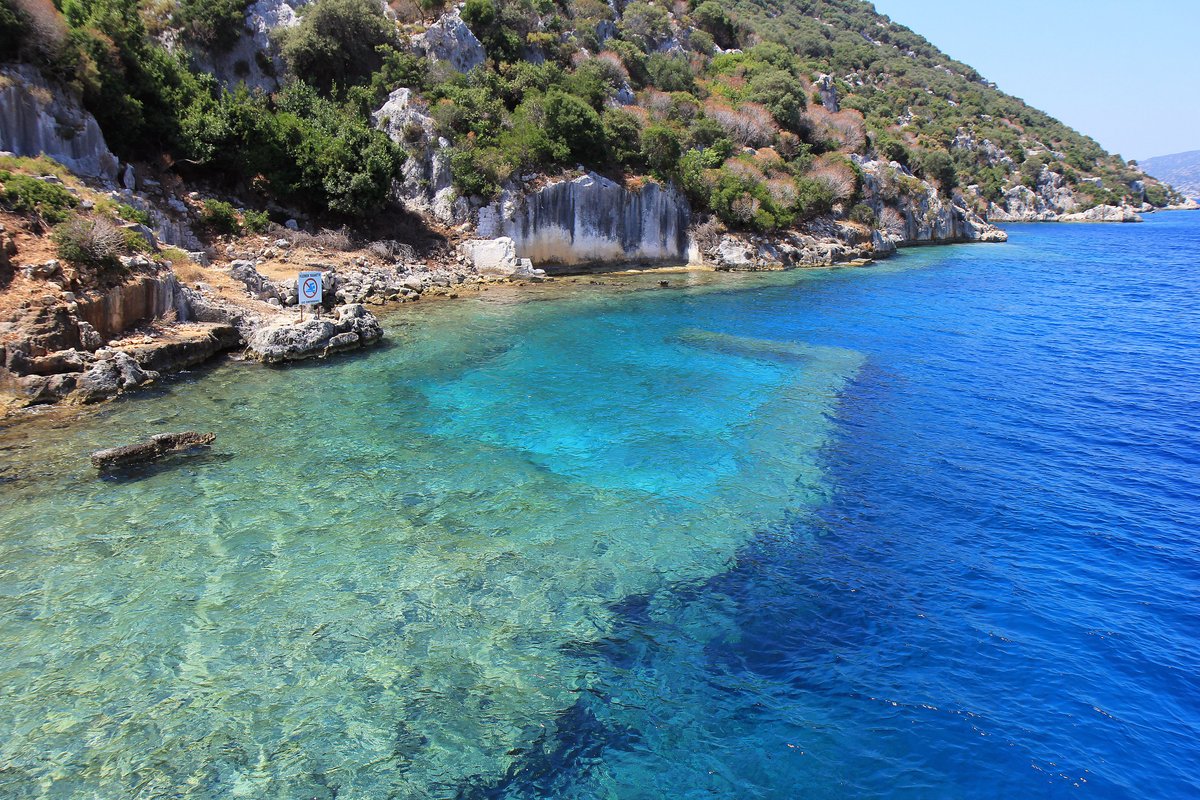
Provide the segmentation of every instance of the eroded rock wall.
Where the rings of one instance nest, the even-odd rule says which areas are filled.
[[[650,182],[637,189],[630,189],[595,173],[588,173],[578,178],[551,183],[537,190],[521,194],[507,192],[500,200],[480,211],[478,233],[482,237],[509,236],[515,243],[517,258],[528,259],[535,265],[577,265],[597,262],[662,263],[687,263],[689,256],[690,207],[685,198],[671,187]]]
[[[118,171],[118,159],[110,152],[96,119],[80,105],[79,101],[65,90],[48,82],[33,65],[7,65],[0,69],[0,150],[23,156],[47,155],[80,175],[114,181]]]
[[[946,197],[938,193],[934,186],[918,179],[899,163],[870,160],[860,156],[852,156],[861,171],[863,203],[870,206],[881,223],[883,234],[899,246],[977,241],[1006,241],[1007,235],[968,209],[960,196]]]
[[[158,275],[140,275],[126,282],[113,287],[102,293],[78,298],[76,315],[91,326],[105,341],[139,324],[163,317],[173,312],[180,316],[179,312],[186,308],[182,303],[179,284],[173,273],[166,272]]]

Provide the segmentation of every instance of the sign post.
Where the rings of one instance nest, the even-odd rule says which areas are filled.
[[[322,273],[318,271],[304,271],[299,273],[297,283],[297,292],[301,315],[303,320],[304,306],[309,305],[318,306],[315,314],[319,319],[319,307],[322,302]]]

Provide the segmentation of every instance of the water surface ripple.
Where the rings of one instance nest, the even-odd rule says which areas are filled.
[[[1200,796],[1200,476],[1200,215],[1173,213],[1128,226],[1011,226],[1009,245],[919,249],[874,267],[719,279],[628,280],[624,290],[588,286],[448,303],[390,316],[391,347],[324,365],[275,370],[233,365],[206,371],[68,426],[33,422],[0,433],[0,796],[18,798],[547,798],[1019,797],[1182,798]],[[215,451],[161,468],[96,481],[85,454],[153,431],[186,428],[216,431]]]

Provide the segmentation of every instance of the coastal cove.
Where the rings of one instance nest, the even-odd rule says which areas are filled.
[[[372,350],[279,369],[226,361],[64,420],[52,415],[0,429],[0,753],[0,793],[7,797],[232,797],[579,798],[937,796],[1172,798],[1200,793],[1194,743],[1200,735],[1200,626],[1191,610],[1200,587],[1194,520],[1200,517],[1197,422],[1200,215],[1164,212],[1133,226],[1010,224],[1008,244],[911,248],[867,267],[742,274],[694,272],[576,278],[381,311],[385,342]],[[211,451],[98,479],[88,452],[178,428],[216,432]]]

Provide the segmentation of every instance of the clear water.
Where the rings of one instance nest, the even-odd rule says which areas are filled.
[[[1200,270],[1200,215],[1159,214],[1140,226],[1012,226],[1010,245],[922,249],[870,268],[709,279],[627,279],[621,287],[546,288],[397,312],[389,318],[392,346],[367,355],[285,370],[223,365],[66,426],[35,421],[0,433],[0,796],[15,798],[542,798],[1027,797],[1179,798],[1200,796]],[[99,481],[87,466],[87,452],[165,429],[216,431],[212,453]]]

